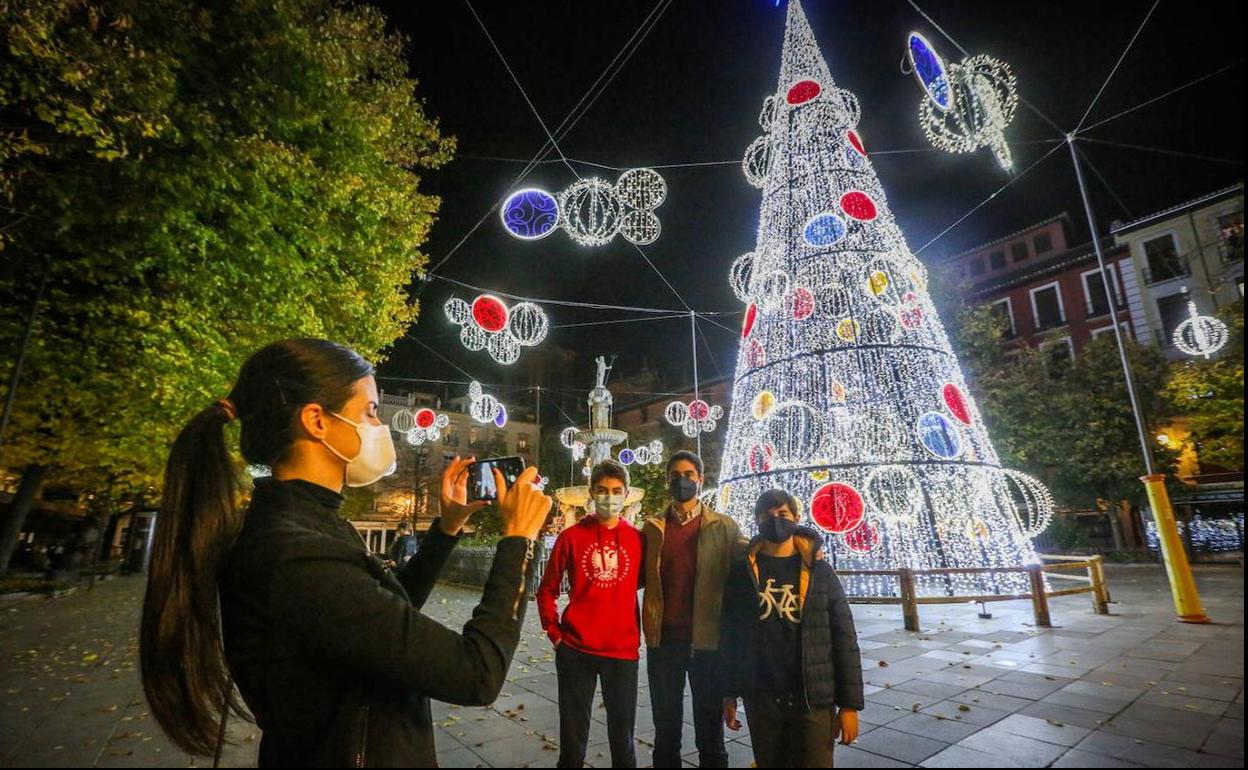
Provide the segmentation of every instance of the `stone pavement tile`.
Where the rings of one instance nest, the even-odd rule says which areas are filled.
[[[933,739],[948,743],[955,743],[980,729],[978,725],[970,724],[953,719],[940,718],[926,713],[912,713],[889,724],[888,729],[897,730],[919,736]]]
[[[953,698],[966,690],[960,686],[917,679],[913,679],[894,686],[892,690],[910,692],[929,697],[946,699]]]
[[[1217,724],[1202,746],[1202,751],[1205,753],[1236,758],[1242,760],[1244,756],[1244,729],[1242,720],[1221,719]]]
[[[1180,694],[1213,700],[1232,702],[1243,689],[1242,680],[1236,679],[1220,678],[1220,682],[1216,684],[1211,684],[1199,682],[1189,682],[1186,678],[1200,676],[1193,674],[1182,674],[1175,672],[1174,678],[1164,678],[1157,682],[1156,689],[1169,692],[1173,694]]]
[[[969,725],[980,727],[985,727],[1008,716],[1008,712],[987,707],[974,703],[964,703],[959,699],[943,701],[923,708],[921,713]]]
[[[997,694],[980,687],[968,690],[950,699],[957,703],[967,705],[973,708],[980,707],[1008,713],[1016,712],[1035,702],[1029,699]],[[995,683],[990,683],[986,686],[991,687]]]
[[[1030,700],[1039,700],[1048,696],[1061,686],[1060,683],[1040,683],[1018,682],[1009,681],[1002,678],[998,678],[976,688],[989,693]]]
[[[445,721],[438,724],[465,745],[475,750],[490,743],[524,734],[530,729],[493,711],[484,710],[479,713],[468,715],[449,724]]]
[[[919,763],[920,767],[935,768],[1014,768],[1023,766],[1004,756],[984,753],[958,745],[953,745]]]
[[[1113,734],[1102,731],[1094,731],[1074,748],[1078,750],[1138,763],[1150,767],[1188,767],[1198,755],[1194,751]]]
[[[1129,702],[1138,698],[1146,692],[1141,688],[1119,687],[1107,681],[1101,682],[1092,682],[1084,680],[1079,680],[1063,686],[1059,691],[1067,693],[1092,696],[1099,698]]]
[[[1110,714],[1044,701],[1031,703],[1018,712],[1023,715],[1093,730],[1098,729],[1110,718]]]
[[[863,673],[864,683],[881,688],[888,688],[910,680],[914,678],[912,673],[902,670],[895,670],[890,667],[882,668],[873,663],[869,663],[868,659],[863,659]]]
[[[1188,767],[1197,768],[1244,768],[1244,763],[1242,758],[1225,757],[1216,755],[1200,754]]]
[[[490,742],[478,747],[472,747],[472,751],[490,766],[499,767],[555,766],[558,756],[558,746],[531,735],[521,734]]]
[[[960,663],[968,657],[965,652],[956,652],[945,649],[934,649],[919,656],[919,659],[941,661],[949,663],[958,662]]]
[[[1067,751],[1067,747],[1051,743],[1009,733],[995,725],[975,733],[960,741],[957,745],[988,754],[1005,757],[1012,761],[1028,767],[1045,767]]]
[[[928,681],[960,686],[967,689],[983,685],[994,680],[1000,672],[983,667],[959,666],[923,676],[924,680]]]
[[[1143,765],[1125,760],[1084,751],[1077,749],[1073,749],[1065,754],[1052,764],[1051,767],[1070,768],[1121,768],[1144,767]]]
[[[728,767],[751,767],[754,762],[753,750],[750,746],[734,741],[725,741],[725,748],[728,754]],[[698,766],[698,754],[696,750],[687,751],[682,755],[682,759],[687,765]]]
[[[1004,732],[1069,747],[1073,747],[1091,732],[1091,729],[1077,726],[1055,720],[1051,722],[1045,719],[1019,714],[1013,714],[994,724],[993,728]]]
[[[934,704],[944,699],[934,695],[925,695],[898,688],[891,688],[866,697],[868,707],[873,708],[877,706],[885,708],[893,706],[899,707],[907,711],[916,711],[927,705]]]
[[[1113,669],[1108,666],[1104,666],[1093,670],[1079,677],[1079,680],[1100,683],[1107,683],[1111,686],[1148,690],[1162,686],[1162,675],[1167,672],[1131,672]]]
[[[1194,751],[1199,748],[1212,730],[1212,725],[1194,729],[1180,728],[1166,723],[1149,720],[1116,717],[1109,720],[1099,730],[1105,733],[1142,741],[1147,741]]]
[[[470,750],[463,747],[446,751],[439,749],[438,758],[439,767],[450,768],[473,768],[486,766],[483,760]]]
[[[834,752],[834,766],[840,768],[904,768],[913,767],[914,765],[891,758],[875,754],[861,749],[856,744],[848,747],[837,745]]]
[[[855,745],[862,750],[912,764],[920,762],[947,747],[947,743],[880,726],[859,738]]]
[[[1220,700],[1213,700],[1170,690],[1150,691],[1141,696],[1135,703],[1177,709],[1204,714],[1216,717],[1221,716],[1226,712],[1229,702]]]
[[[868,708],[859,713],[859,721],[864,726],[883,726],[914,712],[908,707],[904,708],[877,704],[871,704],[868,700]]]
[[[1125,708],[1130,702],[1118,699],[1112,699],[1059,690],[1042,698],[1040,702],[1061,706],[1068,706],[1084,710],[1102,713],[1107,719]]]
[[[1091,666],[1086,667],[1040,663],[1034,663],[1021,667],[1020,670],[1025,672],[1066,678],[1071,679],[1077,679],[1092,670]]]
[[[1133,648],[1126,653],[1126,657],[1141,658],[1160,661],[1179,662],[1185,661],[1197,652],[1202,646],[1202,642],[1192,641],[1168,641],[1153,639],[1146,643]]]

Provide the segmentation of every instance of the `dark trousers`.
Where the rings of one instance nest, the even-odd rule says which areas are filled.
[[[656,731],[653,756],[654,768],[680,768],[684,696],[687,676],[692,693],[693,720],[700,767],[726,768],[728,759],[725,747],[721,690],[716,681],[716,653],[702,651],[694,655],[689,643],[669,643],[647,649],[648,678]]]
[[[778,697],[768,694],[754,694],[743,699],[755,761],[757,767],[798,768],[833,768],[833,750],[838,729],[833,709],[827,708],[808,710],[791,696]]]
[[[556,650],[556,667],[558,682],[558,703],[560,719],[560,752],[558,768],[579,768],[583,766],[588,742],[595,690],[600,680],[605,704],[609,742],[613,768],[636,768],[634,733],[637,702],[638,661],[604,657],[577,651],[562,643]]]

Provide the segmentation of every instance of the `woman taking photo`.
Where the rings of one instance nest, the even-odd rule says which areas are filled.
[[[533,486],[536,468],[526,469],[510,490],[495,470],[503,532],[483,594],[472,618],[458,634],[420,613],[467,519],[486,503],[465,501],[468,460],[452,460],[442,477],[441,512],[414,556],[395,573],[369,552],[351,525],[338,516],[343,486],[368,486],[392,470],[396,455],[388,426],[378,421],[378,393],[371,365],[349,349],[323,340],[293,339],[270,344],[248,358],[231,393],[191,419],[175,440],[168,462],[141,624],[141,674],[153,716],[173,741],[192,754],[211,755],[218,744],[225,712],[245,713],[234,696],[233,682],[261,729],[260,766],[437,766],[429,699],[465,705],[485,705],[496,699],[517,645],[527,602],[526,588],[535,541],[552,502]],[[225,439],[225,425],[236,419],[241,422],[241,452],[246,463],[270,466],[272,477],[259,479],[245,513],[237,507],[240,485]]]

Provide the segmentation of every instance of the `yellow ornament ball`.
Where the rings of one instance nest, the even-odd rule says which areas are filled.
[[[777,402],[775,394],[768,390],[763,390],[756,395],[752,405],[752,413],[755,418],[760,420],[765,418],[769,412],[773,409]]]

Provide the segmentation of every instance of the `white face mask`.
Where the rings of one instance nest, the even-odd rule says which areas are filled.
[[[337,457],[347,463],[346,476],[346,486],[351,487],[360,487],[367,486],[394,472],[397,466],[396,452],[390,433],[389,426],[384,424],[374,425],[366,421],[357,423],[335,413],[330,413],[335,417],[355,427],[360,439],[360,452],[353,458],[347,458],[322,438],[322,443]]]
[[[605,494],[595,494],[593,498],[595,511],[600,517],[609,519],[619,517],[624,508],[627,496],[624,494],[613,495]]]

